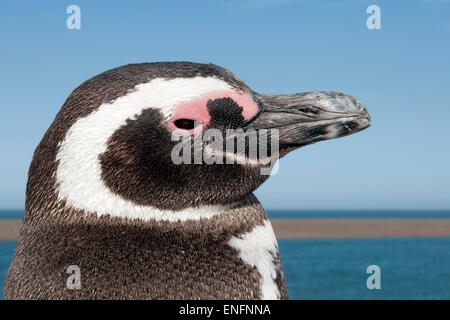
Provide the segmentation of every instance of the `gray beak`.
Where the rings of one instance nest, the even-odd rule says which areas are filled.
[[[363,130],[371,125],[371,120],[369,114],[360,101],[349,95],[336,92],[310,92],[306,93],[279,95],[257,95],[264,109],[257,118],[246,127],[249,129],[279,129],[279,142],[280,148],[294,148],[303,146],[311,143],[345,136]]]

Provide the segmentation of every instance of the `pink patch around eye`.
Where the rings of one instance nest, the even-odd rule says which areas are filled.
[[[203,128],[207,126],[211,119],[207,107],[207,102],[210,100],[214,100],[220,98],[232,98],[239,106],[243,108],[242,115],[246,121],[250,120],[258,113],[259,107],[249,94],[236,92],[231,90],[229,91],[214,91],[189,101],[182,103],[176,107],[174,112],[168,123],[169,128],[173,131],[178,131],[182,134],[191,134],[203,130]],[[176,121],[182,119],[187,119],[195,121],[198,126],[193,129],[187,130],[178,128],[175,124]]]

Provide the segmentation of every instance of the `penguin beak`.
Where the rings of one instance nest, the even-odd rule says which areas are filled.
[[[286,149],[293,149],[316,142],[345,136],[363,130],[371,125],[371,119],[367,111],[359,100],[349,95],[336,92],[310,92],[306,93],[279,95],[256,95],[260,101],[263,109],[259,116],[250,123],[246,128],[255,130],[266,129],[279,129],[279,145],[281,150]]]

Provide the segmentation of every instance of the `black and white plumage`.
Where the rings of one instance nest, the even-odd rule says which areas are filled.
[[[70,95],[37,148],[29,172],[25,216],[13,261],[9,270],[4,290],[6,298],[83,299],[197,299],[284,299],[287,295],[276,239],[266,214],[252,193],[268,176],[260,174],[261,165],[257,160],[235,165],[215,164],[174,164],[169,157],[176,142],[171,140],[172,131],[180,128],[190,132],[193,121],[199,122],[202,128],[257,130],[279,128],[280,155],[311,143],[353,133],[370,126],[370,117],[359,101],[345,94],[329,92],[316,92],[288,95],[262,95],[254,92],[228,71],[218,66],[185,62],[169,62],[128,65],[105,72],[85,82]],[[81,290],[69,290],[66,286],[68,265],[78,265],[81,271]],[[224,153],[224,157],[243,156]]]

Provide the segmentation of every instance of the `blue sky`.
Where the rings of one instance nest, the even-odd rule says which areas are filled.
[[[232,1],[131,1],[121,4],[109,1],[9,1],[0,3],[0,79],[1,93],[0,142],[2,153],[0,159],[0,208],[23,208],[27,171],[34,150],[66,98],[75,87],[96,74],[127,63],[182,60],[214,63],[228,68],[259,93],[290,93],[320,90],[342,91],[356,96],[365,104],[373,119],[372,127],[360,133],[340,139],[322,142],[296,151],[280,161],[280,171],[268,180],[256,193],[265,208],[308,209],[348,209],[416,208],[450,209],[450,80],[450,1],[441,0],[383,1],[357,1],[233,0]],[[72,4],[80,5],[82,15],[81,30],[67,30],[66,25],[66,7]],[[366,7],[375,3],[381,7],[381,30],[368,30],[366,26]]]

